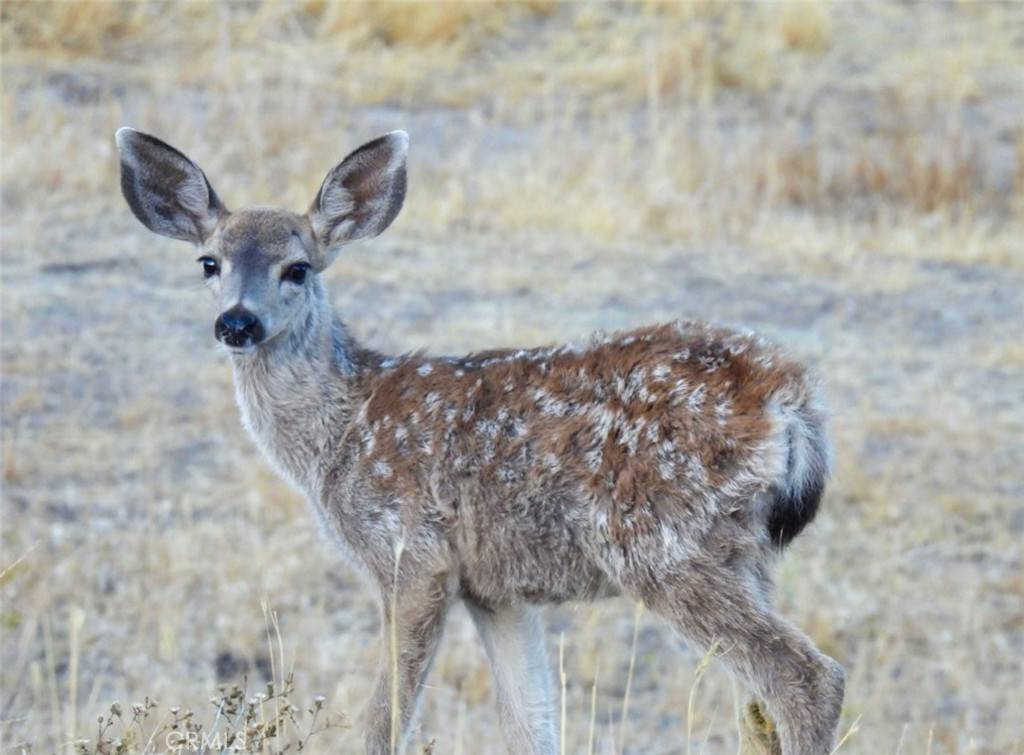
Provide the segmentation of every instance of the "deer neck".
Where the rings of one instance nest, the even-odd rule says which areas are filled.
[[[313,498],[318,497],[326,471],[335,463],[343,445],[342,440],[354,415],[353,407],[358,403],[359,377],[364,368],[360,361],[364,353],[351,338],[345,326],[335,314],[319,281],[313,281],[311,293],[312,303],[304,323],[296,325],[252,352],[232,355],[236,395],[243,423],[264,454],[281,475],[301,491]]]

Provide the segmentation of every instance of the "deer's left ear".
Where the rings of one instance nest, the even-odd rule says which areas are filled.
[[[344,243],[376,236],[389,226],[401,210],[406,192],[406,160],[409,138],[405,131],[393,131],[365,144],[354,151],[328,173],[308,213],[321,255],[320,270],[331,263]]]

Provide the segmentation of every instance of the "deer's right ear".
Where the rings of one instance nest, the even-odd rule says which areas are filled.
[[[227,212],[200,168],[179,151],[156,138],[125,126],[116,132],[116,141],[120,156],[122,192],[133,214],[148,228],[158,234],[200,244],[212,233],[220,217]]]

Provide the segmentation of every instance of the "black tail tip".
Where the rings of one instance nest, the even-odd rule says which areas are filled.
[[[768,518],[767,527],[770,539],[780,550],[784,549],[816,516],[825,487],[824,478],[807,483],[800,491],[779,491]]]

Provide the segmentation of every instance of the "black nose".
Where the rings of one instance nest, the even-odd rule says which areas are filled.
[[[260,343],[264,337],[264,329],[258,318],[253,314],[239,305],[231,308],[220,315],[215,324],[215,335],[217,339],[229,346],[239,348],[247,346],[254,346]]]

